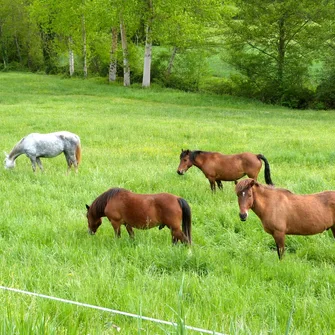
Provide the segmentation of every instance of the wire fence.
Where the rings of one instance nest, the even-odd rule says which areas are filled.
[[[61,302],[78,306],[89,308],[111,313],[125,316],[138,319],[152,322],[160,324],[172,326],[176,327],[179,325],[175,322],[172,322],[153,318],[141,315],[126,312],[112,309],[94,305],[74,301],[46,295],[32,292],[26,291],[19,289],[6,287],[4,286],[0,286],[0,289],[13,292],[27,295]],[[201,333],[205,334],[220,335],[228,335],[210,330],[200,328],[186,325],[183,325],[184,328],[190,330]]]

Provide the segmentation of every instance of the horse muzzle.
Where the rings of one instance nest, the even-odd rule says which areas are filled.
[[[248,217],[248,213],[247,212],[245,213],[239,213],[240,220],[242,221],[246,221],[247,217]]]
[[[88,233],[91,235],[95,235],[95,232],[91,231],[93,230],[88,229]]]
[[[184,174],[184,170],[177,170],[177,172],[179,175],[183,175]]]

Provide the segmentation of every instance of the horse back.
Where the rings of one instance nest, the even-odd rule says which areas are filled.
[[[286,210],[282,209],[283,216],[286,218],[286,234],[311,235],[323,232],[323,231],[332,227],[335,223],[335,192],[331,191],[326,191],[318,193],[305,195],[296,195],[292,193],[287,193]]]
[[[160,224],[161,223],[166,223],[166,220],[173,219],[177,216],[181,219],[182,212],[176,196],[167,193],[151,194],[138,194],[128,191],[126,192],[121,192],[112,198],[107,204],[105,209],[105,213],[108,218],[113,221],[119,221],[122,223],[127,223],[133,227],[142,229],[151,228]]]
[[[235,180],[239,179],[245,175],[257,177],[258,173],[261,168],[262,164],[256,155],[248,152],[236,154],[231,154],[227,155],[217,152],[214,152],[205,154],[203,159],[201,168],[205,175],[214,177],[219,179],[228,181]]]

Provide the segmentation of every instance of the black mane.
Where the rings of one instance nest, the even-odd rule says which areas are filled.
[[[180,159],[184,158],[185,156],[189,155],[189,158],[193,164],[196,158],[199,154],[204,153],[204,151],[198,150],[192,151],[188,149],[186,150],[182,150],[182,151],[180,155]]]
[[[204,151],[198,150],[194,150],[196,151],[191,151],[189,156],[192,163],[194,163],[196,158],[199,154],[204,153]]]
[[[104,211],[108,201],[113,197],[119,193],[119,192],[126,191],[125,189],[121,188],[112,188],[103,193],[95,199],[90,207],[90,210],[93,210],[97,216],[102,216],[104,215]]]

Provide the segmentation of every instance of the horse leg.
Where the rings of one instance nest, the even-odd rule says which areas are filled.
[[[215,192],[216,190],[215,180],[209,179],[210,185],[212,192]]]
[[[68,165],[67,172],[67,176],[71,170],[72,163],[71,159],[67,156],[66,157],[67,165]]]
[[[273,234],[273,237],[276,243],[277,249],[277,253],[280,261],[282,259],[285,249],[285,233],[277,231],[276,230]]]
[[[75,170],[76,173],[78,169],[77,166],[77,162],[75,158],[74,154],[71,154],[67,152],[64,152],[65,158],[66,156],[66,161],[68,166],[67,171],[67,175],[68,175],[71,169],[73,163]]]
[[[217,180],[216,182],[219,189],[222,190],[223,188],[221,180]]]
[[[30,156],[29,157],[30,161],[31,159],[31,163],[33,171],[34,172],[36,172],[36,157]]]
[[[129,225],[127,224],[125,225],[128,233],[131,239],[135,238],[134,237],[134,233],[132,227]]]
[[[41,171],[44,171],[42,164],[42,163],[39,157],[38,158],[37,156],[36,161]]]
[[[113,227],[115,233],[115,237],[118,238],[122,237],[121,236],[121,223],[119,222],[114,221],[110,221]]]
[[[170,228],[171,229],[172,239],[172,243],[176,245],[179,239],[182,243],[189,243],[189,241],[185,234],[184,234],[180,228]]]

